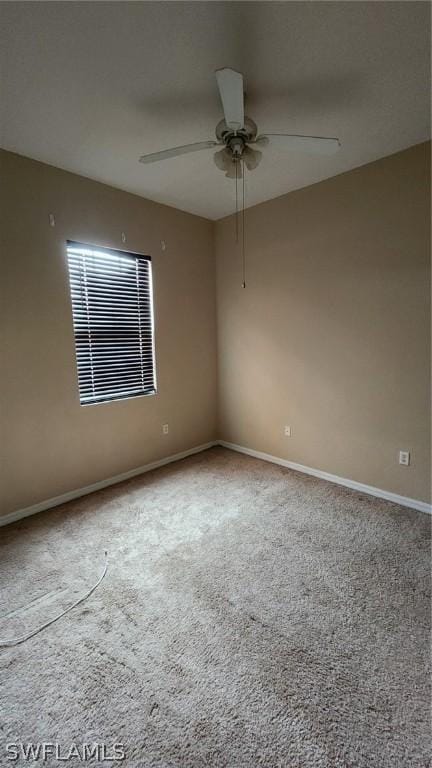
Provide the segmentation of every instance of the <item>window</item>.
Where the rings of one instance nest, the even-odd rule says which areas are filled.
[[[156,392],[155,379],[153,311],[151,261],[150,257],[67,241],[67,250],[80,399],[82,405],[150,394]]]

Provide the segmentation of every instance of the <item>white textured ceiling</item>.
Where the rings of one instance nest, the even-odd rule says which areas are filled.
[[[215,168],[210,150],[147,166],[138,163],[139,155],[185,143],[213,138],[215,125],[222,116],[213,70],[228,65],[245,73],[247,114],[257,122],[260,132],[279,131],[340,137],[343,147],[335,157],[313,157],[266,148],[260,167],[247,177],[247,203],[251,205],[345,171],[429,138],[430,8],[428,2],[189,2],[9,2],[0,6],[3,85],[1,97],[2,146],[10,150],[215,220],[234,211],[234,183]]]

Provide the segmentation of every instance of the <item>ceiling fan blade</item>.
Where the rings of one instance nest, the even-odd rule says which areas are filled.
[[[294,135],[278,133],[267,133],[262,136],[258,136],[255,143],[264,145],[267,139],[271,145],[277,145],[284,149],[307,153],[325,155],[331,155],[338,151],[341,145],[339,139],[335,138],[331,138],[310,136]]]
[[[228,127],[236,132],[244,127],[244,97],[243,74],[229,68],[224,68],[216,71],[216,77],[224,112],[225,121]]]
[[[186,154],[218,146],[218,142],[209,140],[210,141],[199,142],[180,146],[149,154],[143,155],[139,158],[139,161],[146,164],[151,163],[185,154]]]

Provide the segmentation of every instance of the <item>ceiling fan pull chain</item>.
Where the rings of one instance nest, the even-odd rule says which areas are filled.
[[[239,241],[239,221],[238,198],[238,162],[235,162],[235,201],[236,209],[235,218],[236,240],[237,245]]]
[[[243,165],[242,170],[242,279],[242,288],[246,288],[245,269],[245,164],[243,160],[242,165]]]

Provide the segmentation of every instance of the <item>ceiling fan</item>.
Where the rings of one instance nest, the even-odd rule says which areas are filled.
[[[242,179],[242,164],[250,171],[257,167],[262,157],[261,149],[270,143],[279,146],[283,149],[322,155],[332,155],[340,148],[340,141],[336,138],[331,138],[280,133],[269,133],[259,136],[257,126],[253,120],[244,115],[244,87],[242,74],[230,68],[222,68],[215,72],[225,117],[216,126],[216,139],[188,144],[141,156],[140,163],[151,163],[194,152],[222,146],[214,155],[214,162],[219,169],[224,171],[227,178]]]

